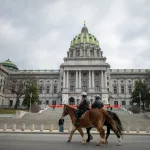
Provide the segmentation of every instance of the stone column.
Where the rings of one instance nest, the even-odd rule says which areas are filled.
[[[91,71],[89,69],[89,88],[91,88]]]
[[[105,90],[107,87],[107,73],[108,72],[104,71],[104,81],[105,79],[104,85]]]
[[[96,87],[95,86],[94,81],[94,70],[92,70],[92,88]]]
[[[76,88],[78,88],[78,71],[76,71]]]
[[[81,88],[81,70],[79,70],[79,88]]]
[[[69,86],[69,71],[67,71],[66,84],[66,88],[70,87]]]
[[[105,88],[103,86],[103,70],[101,70],[101,89]]]
[[[66,83],[65,78],[66,78],[65,75],[65,70],[63,73],[63,88],[67,87],[66,86],[65,81]]]

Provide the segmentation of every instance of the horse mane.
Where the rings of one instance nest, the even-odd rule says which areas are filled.
[[[74,111],[76,110],[77,109],[72,106],[67,104],[66,104],[64,106],[68,107],[73,111]]]

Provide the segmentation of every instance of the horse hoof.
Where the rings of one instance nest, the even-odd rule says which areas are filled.
[[[72,141],[70,140],[66,141],[68,142]]]
[[[121,143],[117,143],[117,146],[121,146]]]
[[[100,146],[100,143],[97,143],[96,146]]]
[[[106,144],[107,146],[108,142],[107,140],[105,144]]]
[[[87,138],[86,142],[90,142],[89,138],[88,140]]]

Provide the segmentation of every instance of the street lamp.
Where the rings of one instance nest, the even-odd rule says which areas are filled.
[[[140,101],[140,114],[141,112],[141,93],[139,93]]]
[[[31,112],[31,104],[32,92],[30,95],[30,114]]]

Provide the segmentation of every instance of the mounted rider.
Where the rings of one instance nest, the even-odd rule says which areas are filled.
[[[104,105],[101,99],[100,95],[95,95],[95,100],[91,107],[92,109],[96,108],[101,109]]]
[[[79,118],[80,118],[85,111],[91,109],[89,108],[90,102],[87,97],[87,93],[83,92],[84,93],[81,93],[82,98],[80,103],[79,106],[78,106],[76,111],[75,112],[75,118],[76,118],[75,122],[75,126],[79,126],[80,124]]]

